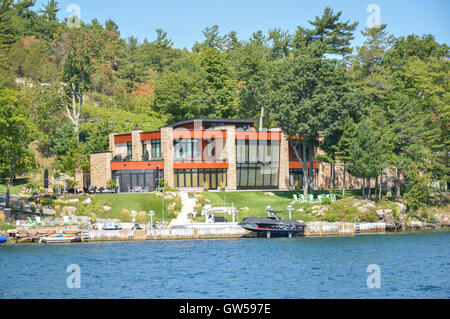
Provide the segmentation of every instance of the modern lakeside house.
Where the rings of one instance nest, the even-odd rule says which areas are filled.
[[[128,134],[111,133],[109,137],[110,152],[90,154],[90,184],[100,187],[105,187],[110,179],[115,180],[121,192],[144,191],[152,191],[159,185],[159,181],[164,179],[165,184],[173,188],[202,188],[217,189],[225,186],[228,190],[251,189],[276,189],[283,190],[292,189],[297,181],[302,185],[302,166],[295,156],[287,138],[278,127],[258,132],[255,128],[256,120],[238,119],[194,119],[179,122],[162,127],[157,131],[147,132],[137,129]],[[319,163],[314,163],[314,168],[316,184],[320,182]]]

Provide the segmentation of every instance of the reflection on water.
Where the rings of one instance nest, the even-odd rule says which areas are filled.
[[[249,239],[88,243],[60,245],[17,245],[0,247],[0,298],[321,298],[450,298],[450,232],[419,233],[376,235],[363,235],[357,237]],[[81,289],[69,289],[66,284],[67,276],[66,269],[72,263],[81,267]],[[367,289],[367,265],[378,264],[381,269],[381,289]]]

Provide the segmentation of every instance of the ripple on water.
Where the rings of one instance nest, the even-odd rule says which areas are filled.
[[[436,232],[398,235],[372,235],[343,238],[241,239],[164,242],[111,242],[53,246],[43,245],[0,246],[0,263],[15,265],[3,269],[0,278],[0,298],[450,298],[449,254],[450,232]],[[80,264],[82,289],[76,290],[68,289],[66,285],[67,276],[66,269],[69,264]],[[381,289],[368,289],[366,283],[368,274],[366,270],[369,264],[378,264],[381,268]]]

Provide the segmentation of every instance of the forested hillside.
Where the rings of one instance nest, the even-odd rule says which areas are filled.
[[[222,35],[218,26],[209,26],[191,50],[175,49],[168,33],[161,29],[149,33],[148,39],[141,43],[134,38],[123,38],[115,21],[82,21],[80,28],[68,28],[66,21],[57,20],[58,2],[51,0],[42,8],[33,12],[34,0],[14,1],[0,0],[0,127],[0,171],[5,178],[37,168],[28,146],[33,140],[42,154],[55,157],[54,170],[70,172],[86,167],[88,154],[107,150],[109,131],[128,132],[136,126],[147,131],[154,130],[167,123],[183,119],[199,117],[240,118],[261,118],[264,127],[279,126],[287,133],[305,137],[305,149],[299,148],[298,160],[312,160],[311,148],[319,135],[321,147],[327,154],[316,159],[330,163],[342,162],[353,176],[375,179],[385,167],[394,167],[404,178],[398,181],[398,195],[401,189],[414,207],[427,203],[430,183],[436,181],[446,190],[448,179],[450,98],[449,87],[449,46],[435,42],[433,35],[412,35],[396,38],[389,34],[389,26],[384,25],[364,30],[365,42],[361,47],[351,47],[357,25],[354,21],[342,21],[340,13],[327,8],[320,17],[311,17],[310,23],[293,30],[272,29],[266,34],[256,28],[251,39],[240,39],[236,31]]]

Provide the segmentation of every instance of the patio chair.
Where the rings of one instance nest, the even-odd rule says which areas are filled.
[[[42,222],[41,217],[37,216],[36,215],[35,220],[36,225],[42,226]]]
[[[306,201],[310,203],[313,202],[314,202],[314,196],[312,194],[308,194],[307,197]]]
[[[320,195],[318,195],[318,201],[321,202],[324,200],[325,196],[322,194]]]
[[[299,197],[299,203],[305,203],[305,198],[303,194],[300,194]]]
[[[330,196],[332,202],[338,201],[337,200],[337,195],[336,194],[332,194],[331,197]]]
[[[27,217],[27,221],[29,226],[35,226],[36,224],[36,222],[32,221],[30,217]]]
[[[295,194],[293,194],[294,203],[299,203],[299,199],[297,195]]]

